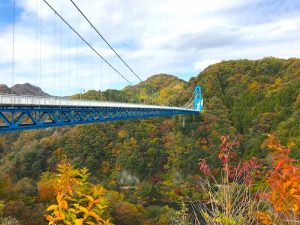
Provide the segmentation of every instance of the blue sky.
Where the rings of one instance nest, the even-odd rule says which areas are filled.
[[[10,4],[10,2],[0,2],[0,7],[1,11],[0,16],[0,20],[1,26],[5,25],[7,23],[11,22],[12,16],[12,8]]]
[[[74,0],[83,11],[112,45],[136,72],[144,79],[154,74],[161,73],[174,74],[186,80],[197,74],[209,65],[223,60],[240,59],[258,59],[270,56],[285,58],[294,57],[300,57],[300,0],[294,0],[163,0]],[[41,0],[16,0],[15,72],[14,83],[22,83],[29,82],[41,87],[46,91],[55,95],[66,95],[90,89],[122,88],[128,84],[110,69],[64,25],[60,21]],[[139,82],[112,53],[77,13],[69,0],[47,0],[56,9],[109,61],[133,83]],[[1,0],[0,7],[0,70],[1,82],[11,86],[12,82],[11,62],[12,56],[12,14],[13,4],[12,0]]]

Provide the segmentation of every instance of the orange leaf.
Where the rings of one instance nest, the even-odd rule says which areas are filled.
[[[58,211],[54,212],[54,213],[56,217],[55,219],[58,221],[59,220],[64,220],[65,216],[64,213],[60,212],[61,211]]]
[[[45,217],[47,218],[45,219],[51,222],[55,221],[54,220],[54,218],[50,215],[46,215]]]

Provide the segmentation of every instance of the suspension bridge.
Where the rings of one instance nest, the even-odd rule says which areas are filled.
[[[203,107],[202,91],[201,86],[196,86],[195,89],[187,103],[180,107],[171,105],[167,103],[162,104],[157,102],[151,104],[139,103],[119,102],[108,101],[74,100],[66,97],[20,96],[12,94],[0,94],[0,132],[7,132],[63,126],[81,124],[121,120],[138,119],[167,116],[197,114],[202,111]],[[42,54],[41,47],[42,36],[41,27],[39,31],[37,26],[43,22],[38,22],[38,9],[40,9],[40,15],[46,8],[54,14],[56,23],[58,18],[60,22],[60,37],[58,37],[62,48],[63,31],[62,26],[64,25],[66,29],[76,37],[77,52],[75,61],[79,61],[79,55],[78,46],[79,40],[83,46],[89,49],[92,55],[91,72],[91,77],[101,73],[101,83],[102,81],[102,65],[103,63],[113,72],[132,86],[134,85],[127,75],[113,64],[114,60],[110,60],[104,56],[99,48],[81,34],[79,29],[73,25],[51,4],[47,0],[37,1],[36,2],[36,54],[35,77],[41,76],[42,66]],[[91,28],[94,31],[98,38],[102,40],[107,47],[127,70],[132,75],[140,82],[144,80],[131,68],[99,31],[75,3],[73,0],[69,0],[71,4],[78,13],[77,19],[82,18]],[[62,53],[57,57],[58,49],[54,48],[54,63],[48,67],[53,68],[54,86],[54,90],[58,82],[62,85],[62,67],[65,67],[61,63],[62,57]],[[14,0],[13,12],[12,41],[12,83],[13,85],[15,78],[15,46],[16,39],[15,22],[15,2]],[[60,71],[57,71],[57,58],[60,58]],[[57,39],[57,26],[55,23],[55,28],[54,43]],[[93,67],[101,67],[101,72],[94,72]],[[63,87],[60,85],[60,92]],[[69,74],[71,69],[69,65]],[[151,87],[145,86],[146,89]],[[40,45],[38,49],[38,42]]]

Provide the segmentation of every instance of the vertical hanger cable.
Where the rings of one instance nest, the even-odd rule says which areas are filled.
[[[15,86],[14,85],[15,68],[15,14],[16,8],[15,3],[16,5],[16,0],[14,0],[13,3],[13,20],[12,37],[12,70],[11,83],[11,87]],[[13,95],[13,88],[11,88],[11,92]]]
[[[42,34],[43,18],[43,6],[41,1],[40,6],[40,17],[41,15],[40,24],[40,36],[39,51],[40,51],[39,56],[40,56],[39,59],[39,87],[42,88],[42,77],[41,79],[42,75]],[[41,88],[40,91],[39,95],[41,95]]]

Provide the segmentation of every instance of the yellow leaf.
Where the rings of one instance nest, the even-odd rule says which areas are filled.
[[[58,194],[56,197],[56,199],[58,203],[59,205],[61,201],[62,201],[63,197],[63,195],[62,194]]]
[[[76,214],[76,210],[72,208],[68,209],[68,211]]]
[[[93,206],[94,202],[89,201],[88,203],[88,207],[90,210]]]
[[[82,225],[83,223],[83,219],[82,218],[80,219],[76,219],[75,221],[75,225]]]
[[[97,225],[93,222],[86,222],[86,224],[91,225]]]
[[[61,200],[59,204],[59,207],[63,209],[68,209],[68,205],[66,201],[65,200]]]
[[[100,215],[98,215],[94,212],[92,211],[88,214],[93,217],[98,221],[98,220],[102,220],[101,219],[99,216]]]
[[[100,209],[102,209],[100,210],[104,209],[109,207],[106,205],[97,204],[96,206]]]
[[[109,222],[109,218],[108,220],[103,221],[103,225],[113,225],[113,224]]]
[[[296,203],[292,205],[292,211],[296,212],[299,211],[299,207],[297,203]]]
[[[90,215],[89,214],[89,210],[87,208],[80,206],[78,206],[78,209],[86,214]]]
[[[46,211],[54,210],[58,208],[58,206],[56,205],[50,205],[47,209]]]
[[[86,197],[89,201],[88,204],[88,208],[91,209],[95,202],[94,198],[92,196],[86,195]]]
[[[93,202],[94,200],[94,198],[92,196],[88,195],[86,196],[88,200]]]

